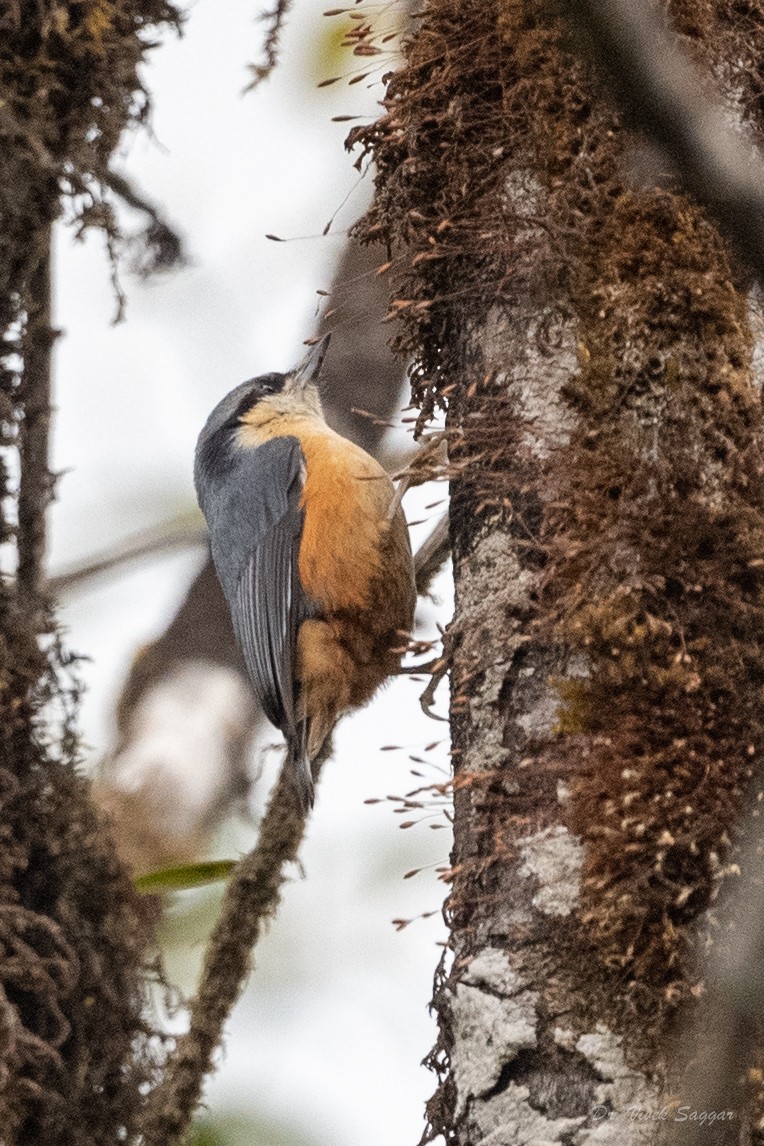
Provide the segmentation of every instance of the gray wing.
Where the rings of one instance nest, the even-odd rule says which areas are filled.
[[[300,584],[297,564],[304,515],[300,505],[303,481],[303,456],[296,438],[274,438],[257,448],[237,451],[235,465],[225,484],[225,493],[207,515],[210,526],[213,556],[230,608],[235,632],[256,694],[268,719],[292,741],[298,735],[294,676],[298,627],[312,612]]]
[[[253,685],[267,717],[289,738],[293,738],[296,730],[294,673],[297,630],[301,621],[300,592],[296,567],[302,515],[289,512],[272,527],[256,547],[239,579],[232,615],[235,629]]]

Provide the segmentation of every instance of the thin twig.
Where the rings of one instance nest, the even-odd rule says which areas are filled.
[[[433,579],[445,563],[450,554],[449,514],[445,513],[440,518],[432,531],[419,548],[414,556],[414,563],[416,587],[418,596],[426,595]]]
[[[48,225],[40,235],[36,262],[28,278],[26,306],[27,316],[22,345],[23,363],[21,394],[23,405],[23,419],[19,433],[20,472],[18,502],[18,565],[17,582],[21,606],[38,601],[42,582],[46,535],[46,510],[51,497],[51,479],[49,471],[49,433],[51,378],[51,349],[54,336],[51,327],[51,284],[50,279],[51,229]]]
[[[221,1040],[225,1022],[242,990],[250,970],[250,952],[259,937],[263,924],[275,911],[286,875],[287,865],[296,858],[305,828],[305,813],[300,809],[291,774],[283,768],[260,828],[257,846],[237,866],[226,892],[219,917],[211,937],[197,994],[191,1005],[189,1030],[179,1040],[167,1063],[163,1078],[148,1098],[143,1127],[142,1146],[175,1146],[183,1140],[200,1098],[205,1077],[211,1069],[213,1056]],[[314,781],[318,781],[322,759],[313,763]]]
[[[88,558],[83,562],[71,566],[50,579],[49,587],[55,596],[68,591],[95,577],[126,563],[157,553],[180,548],[192,548],[204,546],[207,538],[206,528],[198,522],[198,515],[194,513],[193,520],[186,518],[170,520],[140,532],[118,543],[107,551]]]
[[[558,6],[575,29],[589,32],[597,58],[610,77],[609,90],[614,92],[631,124],[640,128],[664,150],[684,187],[708,210],[758,275],[764,275],[764,157],[751,141],[730,127],[723,105],[707,96],[708,82],[677,45],[676,37],[660,19],[656,6],[643,0],[571,0]]]
[[[264,63],[257,65],[251,65],[249,69],[252,75],[252,79],[246,90],[251,91],[271,75],[277,64],[281,37],[288,13],[292,5],[292,0],[276,0],[272,8],[262,13],[261,19],[269,25],[263,49],[265,58]]]

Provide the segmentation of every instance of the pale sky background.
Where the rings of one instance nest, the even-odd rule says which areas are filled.
[[[127,322],[110,326],[115,307],[102,242],[97,235],[76,246],[64,230],[57,235],[55,323],[66,333],[57,345],[54,467],[64,472],[52,516],[51,563],[54,571],[193,505],[192,460],[196,436],[210,408],[233,385],[260,372],[286,369],[302,356],[302,341],[314,328],[318,288],[327,289],[343,240],[342,230],[360,214],[372,190],[369,178],[361,184],[342,145],[349,125],[329,122],[337,114],[374,114],[382,86],[340,84],[318,91],[322,57],[336,24],[321,16],[324,2],[298,0],[283,42],[282,62],[276,74],[256,92],[243,97],[247,63],[258,60],[262,31],[255,3],[197,0],[180,41],[169,35],[145,74],[154,104],[152,139],[144,132],[125,141],[121,161],[126,171],[186,237],[191,266],[145,284],[123,274],[128,298]],[[391,802],[364,805],[365,798],[403,795],[419,784],[442,778],[447,761],[446,726],[425,719],[417,701],[423,685],[403,678],[339,728],[335,758],[325,771],[302,859],[306,876],[289,884],[277,919],[257,952],[255,974],[230,1024],[223,1063],[206,1093],[211,1114],[253,1111],[259,1120],[258,1146],[415,1146],[423,1129],[423,1104],[436,1082],[419,1064],[434,1042],[435,1029],[426,1009],[445,931],[439,914],[444,889],[432,870],[403,881],[410,868],[447,863],[451,837],[442,815],[402,832]],[[200,564],[199,553],[149,560],[68,599],[63,610],[71,648],[88,656],[83,726],[94,759],[109,742],[116,689],[138,647],[160,632]],[[448,574],[435,587],[442,604],[420,608],[421,634],[431,636],[451,616]],[[174,932],[186,932],[209,899],[189,892],[174,907]],[[441,488],[418,491],[405,501],[409,518],[434,517],[424,506],[444,496]],[[230,827],[219,847],[230,855],[251,845],[251,831],[242,825]],[[351,190],[329,236],[273,244],[264,235],[317,236]],[[409,761],[433,741],[442,741],[425,766]],[[391,919],[435,912],[397,933]],[[175,957],[172,969],[188,975],[192,960]],[[364,64],[345,54],[342,71]]]

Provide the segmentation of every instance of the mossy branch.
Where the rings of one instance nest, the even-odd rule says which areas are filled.
[[[213,1056],[221,1040],[225,1023],[243,988],[250,970],[250,951],[258,940],[264,923],[275,911],[287,872],[287,865],[296,858],[305,828],[305,813],[300,809],[290,773],[283,768],[262,823],[257,845],[238,865],[227,888],[219,918],[213,931],[205,960],[200,986],[191,1006],[189,1030],[179,1040],[167,1063],[163,1079],[149,1097],[143,1127],[142,1146],[175,1146],[183,1140],[200,1098],[204,1079],[211,1069]],[[320,761],[314,764],[314,779],[318,779]]]
[[[295,860],[305,831],[305,815],[300,809],[290,775],[283,769],[272,795],[255,848],[237,866],[225,894],[219,918],[212,933],[197,994],[191,1004],[190,1025],[167,1064],[164,1077],[148,1100],[143,1131],[143,1146],[171,1146],[182,1141],[198,1104],[205,1078],[212,1068],[212,1058],[222,1038],[224,1025],[243,988],[250,970],[250,951],[258,941],[265,921],[276,911],[288,864]],[[448,554],[448,517],[443,515],[415,557],[418,590],[423,593]],[[316,781],[326,756],[313,764]]]

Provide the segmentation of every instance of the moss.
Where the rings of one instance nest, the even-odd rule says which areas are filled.
[[[718,870],[764,744],[761,700],[764,672],[764,501],[761,406],[753,384],[744,276],[701,211],[664,176],[642,189],[633,173],[643,145],[625,130],[596,80],[571,52],[568,37],[543,2],[430,0],[409,43],[405,65],[390,78],[383,117],[350,137],[373,153],[378,168],[375,201],[360,231],[389,247],[393,298],[410,300],[397,310],[396,347],[414,360],[412,384],[425,421],[438,406],[448,409],[457,564],[487,529],[507,526],[527,568],[544,571],[544,592],[526,626],[531,638],[564,648],[577,673],[560,678],[558,732],[533,755],[536,808],[510,794],[518,769],[507,738],[504,791],[495,774],[470,781],[486,791],[470,805],[478,855],[460,868],[449,907],[456,925],[467,933],[477,905],[486,903],[485,870],[512,860],[511,838],[538,812],[550,777],[563,776],[571,794],[567,817],[586,844],[581,936],[592,940],[601,963],[651,1006],[697,992],[693,923],[716,892]],[[537,345],[554,345],[558,330],[575,322],[579,360],[562,392],[575,430],[545,461],[527,456],[516,396],[469,346],[468,331],[487,330],[521,305],[538,311]],[[677,23],[699,57],[718,66],[740,96],[740,110],[758,132],[764,104],[764,2],[673,3]],[[470,737],[468,710],[461,707],[454,731],[460,752]],[[457,698],[470,687],[454,680]]]
[[[19,549],[19,577],[0,577],[0,1072],[3,1080],[3,1141],[73,1146],[129,1140],[155,1067],[158,1041],[144,1014],[152,945],[152,923],[89,800],[87,786],[77,773],[78,757],[72,710],[76,698],[50,606],[34,577],[25,581],[21,541],[39,557],[44,537],[43,520],[52,480],[47,471],[48,373],[40,363],[55,334],[47,328],[44,288],[50,228],[64,204],[81,225],[99,225],[112,241],[117,231],[101,192],[110,156],[125,127],[141,119],[148,109],[138,73],[158,24],[178,22],[178,10],[161,0],[73,0],[41,5],[30,0],[0,0],[0,223],[0,448],[18,453],[20,465],[0,468],[0,540]]]

